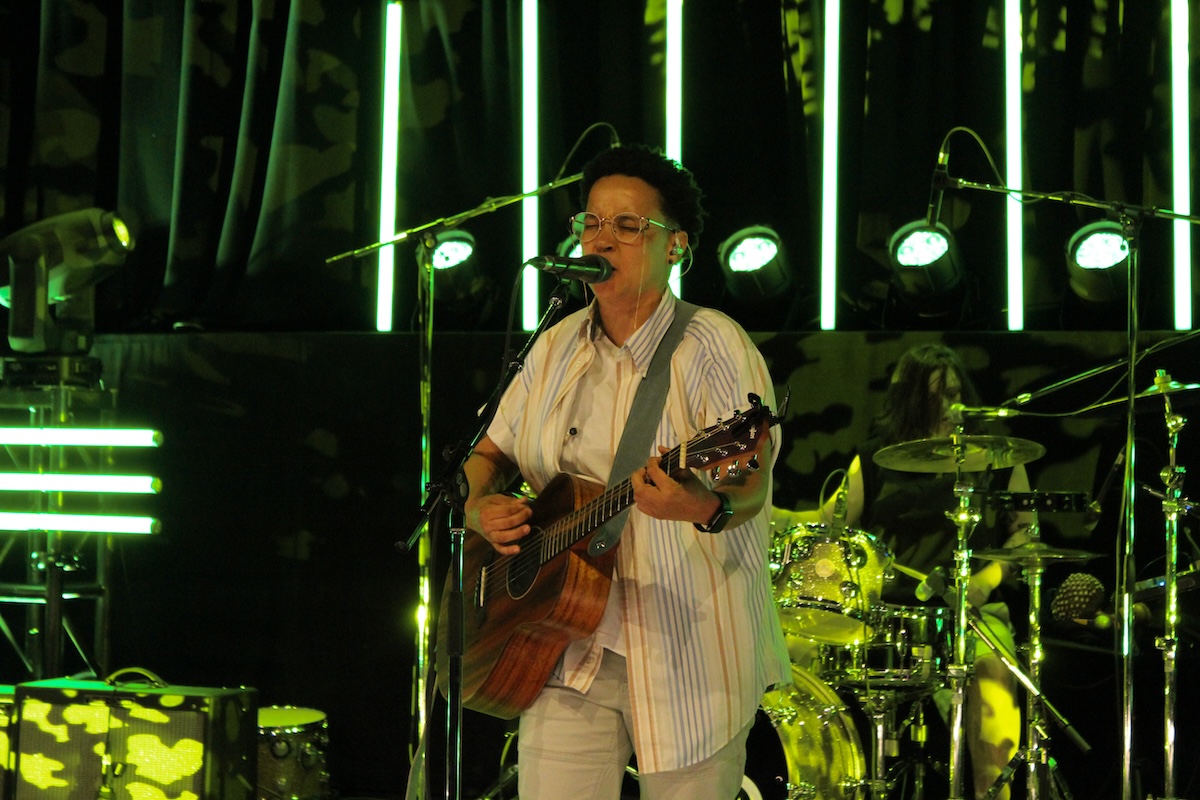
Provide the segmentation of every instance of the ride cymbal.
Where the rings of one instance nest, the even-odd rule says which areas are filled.
[[[987,435],[963,435],[955,437],[913,440],[885,447],[876,452],[872,460],[878,465],[891,470],[928,473],[951,473],[959,470],[959,455],[961,450],[962,462],[961,469],[965,472],[981,472],[988,468],[1001,469],[1031,462],[1045,454],[1045,447],[1029,440],[1011,437]]]

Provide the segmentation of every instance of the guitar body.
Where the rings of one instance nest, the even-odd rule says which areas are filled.
[[[568,644],[592,634],[602,618],[610,590],[616,548],[594,559],[586,552],[590,537],[585,537],[543,563],[536,553],[525,549],[516,557],[500,557],[483,536],[468,533],[464,544],[462,699],[463,707],[505,719],[515,717],[535,699]],[[557,476],[531,505],[534,512],[529,522],[534,533],[601,494],[606,487],[563,474]],[[437,659],[437,683],[444,696],[447,692],[448,674],[447,631],[450,624],[449,580],[443,593],[438,626]]]

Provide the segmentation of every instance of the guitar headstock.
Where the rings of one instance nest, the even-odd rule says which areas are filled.
[[[752,459],[769,432],[770,427],[779,423],[781,419],[774,415],[756,394],[750,393],[748,399],[750,406],[749,410],[736,412],[732,418],[718,423],[705,429],[667,455],[664,459],[672,468],[665,470],[671,472],[681,467],[712,469],[731,462]]]

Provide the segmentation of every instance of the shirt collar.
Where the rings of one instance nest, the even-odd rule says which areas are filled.
[[[660,301],[651,316],[631,335],[622,348],[628,351],[638,372],[644,377],[648,370],[652,358],[664,334],[674,319],[676,303],[676,299],[668,287],[664,292]],[[581,324],[578,333],[582,340],[593,341],[604,334],[598,320],[598,307],[594,300]]]

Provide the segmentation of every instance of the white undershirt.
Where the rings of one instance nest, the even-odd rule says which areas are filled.
[[[617,370],[635,370],[629,349],[616,347],[605,335],[601,334],[594,341],[596,355],[577,387],[569,417],[568,431],[562,450],[560,463],[564,472],[608,484],[619,434],[613,428],[616,381],[611,379]],[[602,647],[620,655],[625,655],[620,604],[619,577],[614,564],[613,580],[602,619],[593,635]]]

